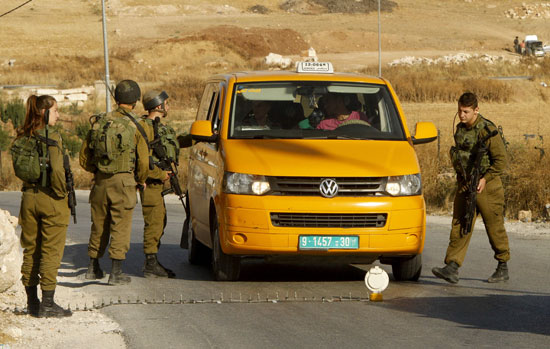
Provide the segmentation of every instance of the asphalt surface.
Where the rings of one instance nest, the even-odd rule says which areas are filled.
[[[248,261],[243,266],[241,282],[213,282],[208,266],[192,266],[188,264],[186,251],[178,248],[184,212],[177,200],[168,200],[168,223],[159,254],[160,261],[178,275],[175,279],[145,279],[142,275],[144,256],[142,248],[143,226],[140,205],[134,212],[133,231],[130,251],[123,269],[133,277],[129,285],[113,287],[106,285],[107,279],[88,281],[83,278],[88,261],[86,252],[90,226],[90,210],[85,193],[78,193],[78,224],[71,223],[63,261],[64,275],[74,277],[75,282],[65,281],[59,285],[81,289],[83,297],[74,301],[82,310],[85,302],[97,304],[115,303],[100,310],[120,323],[129,348],[172,347],[284,348],[297,347],[317,348],[322,347],[461,347],[520,348],[547,347],[550,339],[550,239],[539,235],[509,234],[512,256],[509,264],[511,281],[492,285],[485,281],[497,265],[480,219],[476,227],[464,265],[460,270],[461,281],[455,286],[433,277],[431,267],[441,266],[448,240],[450,217],[429,216],[427,222],[427,239],[423,257],[423,270],[419,282],[394,282],[391,273],[391,266],[381,265],[390,275],[390,285],[383,294],[384,302],[370,302],[364,282],[365,271],[371,266],[283,264]],[[18,216],[20,192],[0,192],[0,207]],[[106,272],[110,271],[110,262],[107,256],[99,261]]]

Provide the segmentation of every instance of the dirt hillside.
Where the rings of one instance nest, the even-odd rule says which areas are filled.
[[[159,0],[150,5],[151,1],[137,0],[109,0],[107,9],[109,46],[113,54],[126,52],[124,63],[129,67],[118,68],[115,59],[113,78],[121,78],[118,73],[149,68],[140,64],[140,56],[146,56],[152,64],[156,57],[171,56],[172,62],[190,69],[188,62],[196,63],[197,51],[192,49],[201,40],[204,44],[201,53],[218,57],[228,55],[226,60],[230,67],[244,64],[243,59],[265,56],[266,51],[298,56],[303,48],[314,47],[319,55],[339,53],[343,56],[350,52],[376,52],[378,47],[377,38],[377,13],[366,6],[353,8],[347,5],[371,2],[351,0],[347,1],[297,0],[287,1],[247,0],[233,1],[229,6],[226,1],[214,0],[197,2],[189,0],[177,1]],[[496,52],[510,48],[514,35],[538,34],[543,41],[550,40],[550,26],[546,18],[512,19],[505,12],[523,5],[521,1],[454,0],[444,1],[431,1],[398,0],[382,2],[386,11],[382,13],[382,49],[388,53],[383,60],[394,59],[393,51],[402,56],[413,55],[418,51],[433,55],[457,51]],[[103,47],[102,43],[101,2],[89,0],[43,0],[32,2],[0,19],[3,34],[0,38],[0,63],[15,58],[15,67],[24,67],[28,73],[47,69],[44,59],[55,65],[51,60],[58,58],[80,73],[71,78],[79,83],[80,75],[87,79],[90,74],[82,71],[93,67],[97,78],[101,76]],[[1,68],[0,84],[6,84],[31,81],[31,76],[14,76],[4,64]],[[4,0],[0,6],[0,14],[24,2],[21,0]],[[43,78],[44,71],[35,75],[36,79],[58,83],[55,72],[51,71]],[[361,63],[367,65],[376,63],[377,57],[364,56]],[[89,58],[94,62],[82,62],[83,57]],[[252,9],[262,9],[263,14]],[[329,4],[341,4],[335,8]],[[339,69],[346,70],[344,63]],[[340,10],[347,13],[333,12]]]

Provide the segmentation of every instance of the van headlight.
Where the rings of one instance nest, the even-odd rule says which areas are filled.
[[[412,174],[414,175],[394,176],[388,177],[388,180],[386,184],[385,191],[389,194],[393,196],[407,196],[420,195],[422,187],[421,182],[421,178],[420,174]]]
[[[270,191],[270,185],[265,176],[237,173],[229,172],[224,173],[223,192],[231,194],[262,195]]]

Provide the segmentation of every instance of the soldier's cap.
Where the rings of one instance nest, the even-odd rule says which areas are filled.
[[[141,93],[139,86],[135,81],[131,80],[124,80],[119,82],[116,86],[115,91],[115,99],[118,103],[127,104],[134,104],[140,99]]]
[[[143,105],[145,110],[149,111],[164,103],[164,101],[168,99],[169,97],[165,91],[160,92],[156,90],[151,90],[144,94],[142,100]]]

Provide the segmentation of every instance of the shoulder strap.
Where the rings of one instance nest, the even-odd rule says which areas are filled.
[[[50,138],[47,138],[36,133],[33,135],[40,141],[47,144],[49,146],[58,146],[58,142]]]
[[[149,143],[149,141],[145,131],[143,127],[136,121],[134,117],[123,109],[121,108],[122,111],[124,115],[128,117],[135,125],[145,140],[147,145],[148,149],[150,148]]]

